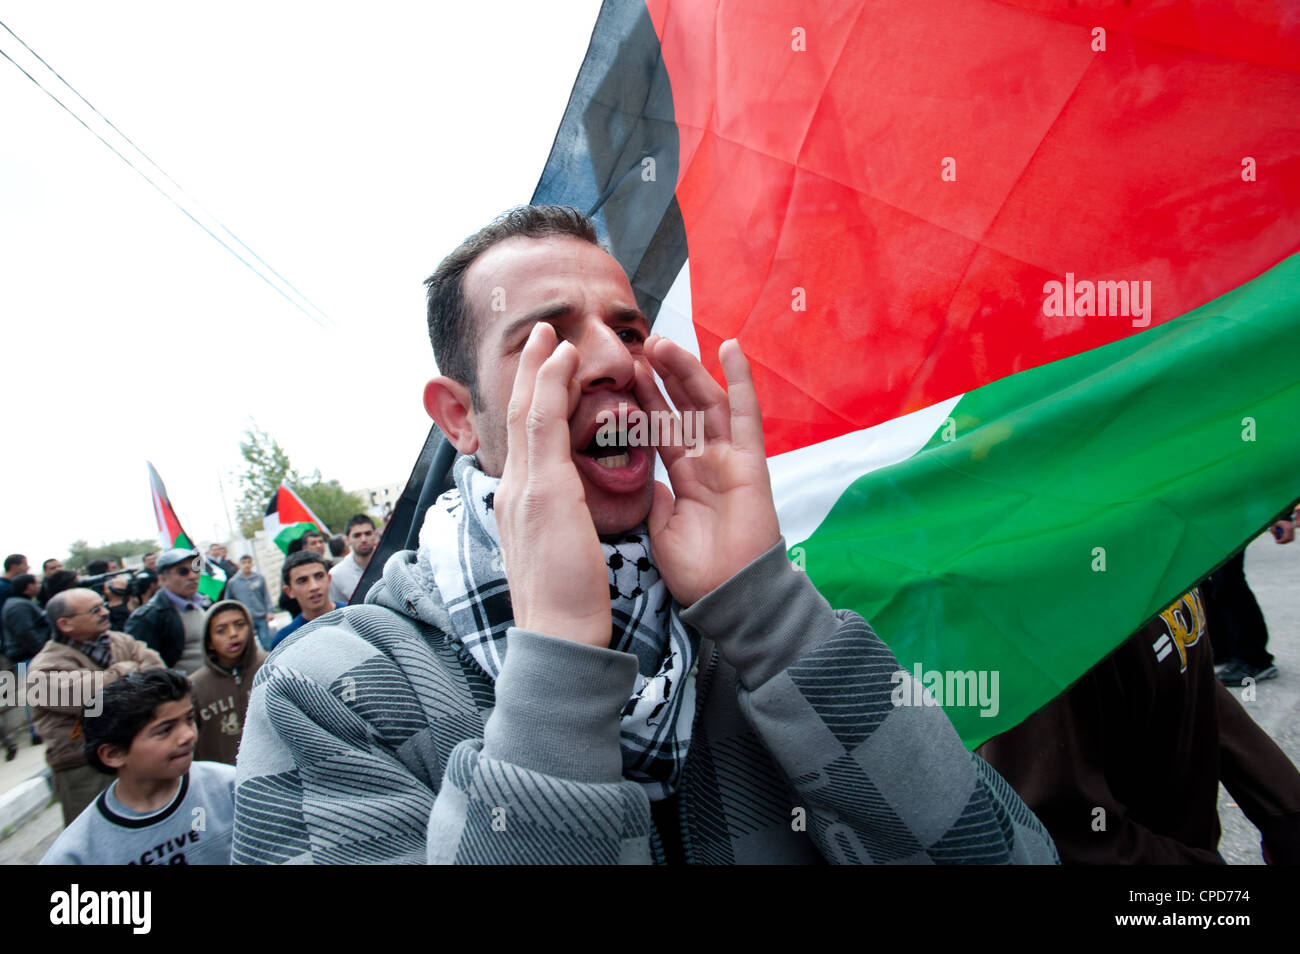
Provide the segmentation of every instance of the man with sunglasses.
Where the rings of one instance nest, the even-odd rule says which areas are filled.
[[[174,548],[159,555],[156,563],[161,585],[154,597],[131,614],[125,626],[126,633],[142,641],[159,654],[166,665],[189,674],[196,672],[204,665],[203,644],[204,638],[203,615],[210,601],[198,593],[201,559],[197,551]]]
[[[45,608],[52,636],[29,663],[26,681],[26,697],[30,702],[34,724],[46,744],[46,760],[50,767],[52,787],[62,806],[65,825],[70,824],[113,778],[92,769],[85,760],[82,724],[83,706],[93,707],[95,698],[105,686],[133,672],[163,667],[163,660],[144,643],[127,635],[110,631],[108,608],[99,594],[87,588],[74,587],[55,594]]]

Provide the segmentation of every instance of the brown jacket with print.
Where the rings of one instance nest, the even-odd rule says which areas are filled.
[[[243,732],[243,727],[254,677],[267,656],[257,643],[251,615],[244,605],[234,600],[224,600],[211,606],[205,614],[204,656],[206,664],[190,677],[194,688],[192,698],[199,733],[194,755],[195,760],[223,762],[234,766]],[[230,668],[221,666],[214,655],[208,638],[214,619],[218,614],[231,610],[241,610],[248,622],[246,641],[238,663]]]
[[[83,706],[92,700],[96,691],[124,676],[137,671],[164,667],[161,657],[144,643],[125,634],[110,631],[109,636],[112,649],[110,664],[106,670],[75,647],[50,639],[29,663],[26,687],[34,725],[46,744],[46,759],[51,769],[57,771],[84,765],[82,722]]]

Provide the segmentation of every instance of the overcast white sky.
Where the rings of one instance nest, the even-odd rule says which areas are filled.
[[[422,281],[450,248],[501,209],[528,200],[545,161],[598,11],[600,0],[377,3],[226,1],[213,3],[0,0],[0,19],[258,254],[331,316],[337,326],[323,331],[235,260],[5,60],[0,59],[0,320],[8,425],[0,472],[0,552],[24,552],[36,566],[80,537],[95,542],[156,535],[144,461],[153,460],[188,531],[202,540],[225,532],[219,473],[233,512],[240,432],[253,419],[282,443],[295,466],[356,487],[404,481],[429,427],[420,393],[434,366],[424,326]],[[1,29],[0,47],[80,112],[85,108]]]

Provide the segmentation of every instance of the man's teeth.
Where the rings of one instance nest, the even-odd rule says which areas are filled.
[[[628,466],[630,462],[630,456],[627,452],[615,455],[595,458],[595,462],[600,466],[607,468],[619,468]]]

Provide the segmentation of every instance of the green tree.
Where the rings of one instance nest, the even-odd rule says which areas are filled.
[[[348,519],[355,514],[364,512],[367,504],[360,495],[345,491],[337,480],[323,481],[316,472],[310,480],[293,482],[289,485],[302,499],[306,504],[330,529],[334,533],[341,533]]]
[[[268,502],[283,481],[291,486],[299,480],[298,475],[292,471],[288,455],[278,443],[255,424],[246,429],[240,444],[240,452],[245,464],[245,470],[240,476],[241,497],[236,506],[236,515],[242,537],[251,538],[255,531],[262,528],[265,510]]]
[[[240,444],[240,451],[245,463],[245,470],[240,477],[241,498],[237,504],[236,511],[241,534],[250,539],[256,530],[261,529],[267,503],[282,483],[297,493],[311,510],[334,532],[340,532],[350,517],[365,510],[366,503],[359,495],[345,491],[337,480],[324,480],[318,470],[304,477],[292,468],[288,454],[273,438],[254,424],[246,429]]]
[[[159,545],[156,539],[128,539],[92,546],[85,540],[74,541],[69,547],[69,556],[64,562],[65,569],[81,571],[91,562],[98,559],[120,559],[159,550]]]

